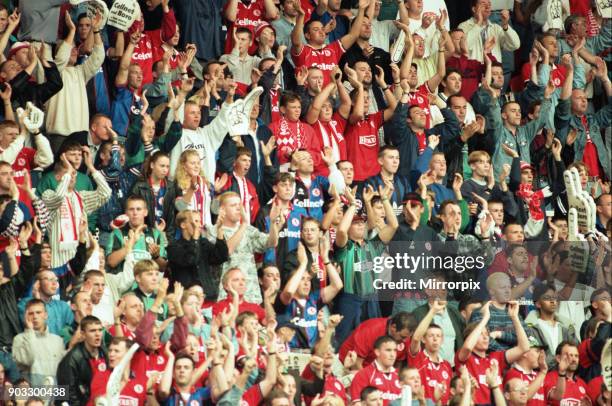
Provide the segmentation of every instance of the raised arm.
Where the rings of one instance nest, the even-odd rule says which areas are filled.
[[[384,70],[380,66],[376,65],[376,70],[379,72],[375,76],[376,81],[381,89],[383,90],[388,105],[383,114],[383,121],[387,121],[390,120],[394,113],[397,106],[397,100],[395,96],[391,90],[391,87],[386,83],[385,79]]]
[[[228,0],[224,13],[224,16],[228,21],[233,23],[236,20],[238,11],[238,1],[240,0]]]
[[[303,9],[299,3],[297,5],[297,13],[296,22],[294,27],[291,33],[291,38],[292,48],[291,52],[295,55],[299,55],[302,51],[303,47],[302,39],[303,35],[305,13]],[[238,0],[231,0],[236,1]]]
[[[405,46],[406,52],[400,66],[400,80],[409,79],[413,59],[414,51],[415,47],[413,38],[411,33],[407,25],[402,24],[398,24],[405,33]]]
[[[379,191],[385,212],[385,224],[379,231],[378,235],[381,241],[386,244],[391,241],[399,225],[398,221],[392,206],[391,207],[390,198],[393,193],[393,189],[386,184],[384,188],[379,187]]]
[[[427,85],[430,91],[435,92],[438,86],[446,74],[446,68],[445,63],[446,59],[444,55],[445,49],[445,37],[441,35],[439,41],[438,46],[439,44],[437,59],[437,69],[436,73],[427,81]]]
[[[278,8],[276,6],[274,2],[274,0],[264,0],[264,6],[266,15],[266,19],[269,21],[272,20],[276,20],[279,16]]]
[[[351,189],[347,187],[344,193],[345,196],[349,202],[349,206],[344,215],[336,231],[336,238],[335,245],[340,248],[345,247],[348,241],[348,232],[357,208],[355,200],[354,193]]]
[[[323,303],[330,303],[343,288],[343,283],[336,267],[331,263],[329,258],[330,246],[329,238],[327,236],[323,236],[320,240],[320,248],[319,252],[322,257],[323,261],[330,283],[321,290],[321,299]]]
[[[296,271],[292,275],[288,281],[280,295],[280,300],[284,305],[288,305],[291,301],[298,287],[303,276],[307,269],[308,261],[305,249],[302,243],[299,241],[297,249],[297,257],[299,265]]]
[[[129,41],[121,57],[117,74],[115,78],[115,86],[126,86],[128,79],[128,72],[134,50],[135,45],[140,41],[141,33],[139,32],[134,32],[130,37]],[[119,32],[118,35],[123,35],[123,33]]]
[[[328,84],[316,95],[311,104],[305,118],[307,123],[311,125],[317,122],[323,103],[329,99],[333,91],[337,84],[333,81]]]
[[[506,351],[506,359],[509,364],[513,363],[519,360],[522,355],[530,349],[529,342],[527,336],[520,319],[518,302],[513,301],[508,303],[508,312],[512,321],[513,327],[515,331],[517,339],[517,346],[514,347]]]
[[[340,39],[342,47],[346,50],[350,48],[357,40],[359,36],[361,29],[365,16],[366,9],[367,9],[371,0],[359,0],[359,8],[357,16],[352,23],[350,31]]]
[[[421,347],[421,341],[425,334],[435,315],[436,314],[441,312],[445,310],[446,305],[446,301],[441,301],[435,300],[430,306],[428,313],[425,316],[419,323],[417,327],[414,332],[410,345],[410,354],[415,355],[420,351]]]
[[[355,83],[355,89],[357,92],[357,96],[355,97],[355,101],[354,105],[348,120],[350,124],[355,124],[364,119],[366,113],[364,107],[365,94],[363,85],[357,81],[352,81],[351,84]],[[344,71],[352,71],[352,69],[347,65]]]
[[[490,302],[487,302],[482,306],[480,310],[482,317],[478,324],[470,334],[465,340],[462,347],[457,353],[457,357],[460,362],[464,362],[468,359],[479,338],[486,327],[488,322],[490,318]]]
[[[19,9],[15,9],[12,14],[8,18],[8,23],[6,28],[4,32],[0,38],[0,60],[5,61],[4,52],[12,34],[19,24],[20,20],[20,13]]]

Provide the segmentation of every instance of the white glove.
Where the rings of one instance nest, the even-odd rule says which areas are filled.
[[[38,108],[29,101],[26,106],[27,108],[27,115],[24,119],[24,124],[30,133],[37,133],[41,127],[43,123],[44,119],[44,112]]]
[[[591,197],[581,188],[580,177],[575,167],[570,170],[566,170],[564,173],[564,177],[570,209],[572,208],[576,209],[578,229],[580,233],[585,234],[596,231],[595,224],[595,205]]]
[[[543,194],[543,197],[548,197],[552,196],[552,193],[549,186],[545,186],[545,187],[541,189]]]
[[[228,106],[228,110],[225,112],[227,119],[229,136],[243,135],[248,133],[250,120],[250,114],[254,104],[259,101],[259,97],[263,92],[263,87],[256,87],[243,99],[238,99]]]
[[[568,240],[570,244],[569,249],[569,258],[572,271],[582,273],[586,272],[587,267],[589,260],[589,245],[584,236],[584,235],[579,232],[578,219],[578,212],[576,208],[570,208],[568,214]]]

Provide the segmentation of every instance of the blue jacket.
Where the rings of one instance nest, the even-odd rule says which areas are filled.
[[[68,303],[58,300],[52,299],[45,304],[46,309],[48,316],[47,323],[49,330],[52,334],[60,335],[65,326],[70,326],[74,321],[74,315]],[[18,304],[19,315],[22,324],[25,325],[25,309],[27,304],[33,297],[23,297]]]

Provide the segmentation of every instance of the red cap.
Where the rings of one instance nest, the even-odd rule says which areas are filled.
[[[522,171],[528,169],[532,170],[533,171],[534,169],[532,165],[526,162],[522,161],[521,160],[520,166],[520,170]]]
[[[264,28],[268,27],[272,29],[275,34],[276,34],[276,32],[273,26],[269,23],[264,21],[265,22],[260,23],[255,30],[255,37],[256,39],[259,38]]]
[[[13,44],[9,52],[9,58],[11,57],[20,50],[25,48],[29,48],[30,47],[30,43],[26,41],[22,41],[24,42],[17,42]]]

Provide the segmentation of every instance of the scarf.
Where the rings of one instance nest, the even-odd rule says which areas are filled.
[[[155,218],[156,222],[159,222],[163,216],[163,205],[164,197],[166,193],[166,182],[164,178],[160,182],[159,190],[156,192],[151,178],[149,178],[149,184],[151,188],[154,200]]]
[[[324,148],[328,147],[332,148],[332,155],[336,163],[342,159],[339,148],[338,144],[344,140],[342,135],[338,131],[333,120],[326,123],[324,123],[319,120],[317,120],[321,134],[322,139]],[[327,129],[328,126],[331,130],[331,136]]]
[[[542,190],[533,191],[533,186],[530,184],[520,183],[519,189],[515,194],[524,201],[527,205],[529,210],[529,214],[532,219],[537,221],[544,219],[544,214],[541,207],[541,202],[544,197]]]
[[[279,156],[287,156],[294,151],[303,147],[302,136],[304,133],[304,124],[298,120],[297,122],[290,122],[283,116],[279,121],[279,130],[278,134],[275,134],[276,138],[276,142],[279,147]]]
[[[83,205],[82,200],[78,192],[74,192],[65,197],[60,208],[60,251],[69,251],[76,248],[78,244],[78,225],[83,214]],[[71,196],[75,197],[77,205],[73,206],[74,201],[71,202]],[[78,210],[76,210],[76,206],[78,206]]]

